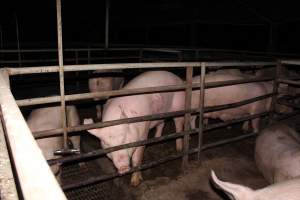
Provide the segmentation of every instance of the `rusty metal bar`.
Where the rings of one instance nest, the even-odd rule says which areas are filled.
[[[136,89],[126,89],[109,91],[90,93],[67,95],[65,97],[65,101],[71,101],[96,98],[106,99],[110,97],[119,96],[139,94],[148,93],[160,92],[171,91],[176,91],[185,89],[185,85],[177,85],[175,86],[168,86],[152,87]],[[247,83],[254,82],[260,82],[273,80],[273,78],[272,78],[266,77],[268,78],[253,78],[236,80],[228,81],[220,81],[216,82],[206,83],[206,87],[209,88],[231,85]],[[24,106],[35,105],[50,103],[55,103],[60,101],[59,96],[52,96],[50,97],[45,97],[35,98],[29,99],[17,100],[17,104],[20,106]],[[200,84],[197,83],[192,85],[193,89],[196,89],[200,87]]]
[[[193,71],[193,67],[187,67],[186,70],[186,80],[185,99],[185,110],[189,110],[191,109],[192,91]],[[183,156],[182,165],[182,169],[185,170],[188,168],[188,156],[187,152],[189,151],[189,138],[190,138],[188,134],[185,134],[183,140],[183,152],[187,153],[185,154],[187,155]],[[190,123],[191,113],[187,112],[184,117],[184,130],[186,131],[190,130]]]
[[[203,141],[202,142],[203,135],[204,123],[203,125],[204,113],[204,109],[205,101],[204,103],[205,91],[205,81],[206,67],[204,63],[203,63],[201,67],[200,85],[201,86],[199,87],[204,89],[200,89],[200,97],[199,106],[200,110],[199,115],[199,124],[198,141],[198,149],[197,160],[200,161],[201,149]]]
[[[96,128],[101,128],[109,126],[117,125],[125,123],[131,123],[143,121],[148,121],[162,119],[172,117],[181,116],[188,112],[192,114],[201,112],[199,108],[195,109],[193,109],[185,111],[180,111],[164,113],[139,117],[129,118],[123,119],[104,122],[100,122],[93,124],[81,125],[67,128],[68,132],[75,132]],[[250,99],[235,103],[204,108],[204,112],[212,112],[224,109],[234,108],[235,107],[240,106],[254,102],[260,100],[271,97],[271,96],[275,94],[271,93],[269,94],[260,96]],[[56,136],[60,136],[62,132],[61,128],[57,129],[55,129],[43,131],[36,132],[34,133],[35,137],[36,138],[40,138]]]
[[[61,113],[63,132],[63,141],[64,149],[67,150],[68,148],[68,141],[67,143],[68,137],[67,131],[66,116],[65,98],[64,79],[64,72],[63,57],[63,53],[62,34],[62,29],[61,10],[61,0],[56,0],[57,18],[57,27],[58,47],[59,67],[59,71],[60,91],[60,95],[61,109]]]
[[[89,178],[84,181],[77,182],[62,186],[63,190],[65,191],[92,184],[108,180],[118,177],[127,175],[137,171],[139,171],[151,168],[170,161],[178,159],[181,157],[185,156],[187,154],[193,154],[198,152],[198,148],[194,148],[187,151],[189,152],[185,152],[174,154],[163,158],[157,159],[159,160],[149,162],[141,165],[141,166],[133,168],[128,172],[122,175],[116,173],[94,177]],[[227,139],[213,143],[208,144],[203,146],[202,150],[204,150],[225,144],[238,141],[249,138],[250,137],[256,136],[256,134],[254,133],[249,133],[251,134],[247,134],[240,136],[238,136],[233,138]]]
[[[0,72],[0,103],[2,110],[4,126],[5,130],[6,130],[7,140],[10,147],[14,164],[21,189],[22,194],[25,199],[39,200],[42,199],[46,200],[58,199],[65,200],[66,198],[58,184],[55,178],[45,160],[32,134],[27,125],[19,108],[15,102],[15,100],[10,90],[5,77]]]
[[[78,161],[82,161],[86,159],[102,156],[108,153],[122,149],[135,147],[147,145],[174,139],[181,137],[185,135],[190,135],[198,133],[199,129],[194,129],[192,130],[179,132],[166,135],[162,136],[158,138],[153,138],[136,142],[121,145],[104,149],[100,149],[92,151],[87,153],[65,157],[54,159],[48,160],[48,165],[68,163]],[[256,118],[268,115],[269,112],[266,112],[262,113],[251,115],[237,119],[235,119],[224,122],[208,125],[209,126],[205,127],[203,131],[208,131],[219,128],[225,127],[232,124],[238,123]]]
[[[77,65],[64,65],[65,72],[74,71],[87,71],[91,70],[112,69],[136,69],[141,68],[145,69],[150,68],[161,68],[184,67],[201,67],[201,62],[164,62],[160,63],[127,63],[105,64],[99,64]],[[59,72],[59,66],[45,66],[43,67],[37,67],[15,68],[8,68],[10,75],[29,74],[42,73]],[[276,65],[276,62],[205,62],[206,67],[216,67],[223,66],[221,67],[232,66],[239,66],[244,67],[258,65],[266,66],[271,65]]]

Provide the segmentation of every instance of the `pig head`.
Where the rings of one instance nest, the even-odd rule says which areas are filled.
[[[130,125],[128,124],[121,124],[119,125],[114,126],[98,129],[94,129],[88,130],[88,132],[99,138],[101,140],[101,144],[104,149],[124,144],[137,141],[138,137],[134,131],[130,130]],[[107,155],[113,162],[118,171],[119,174],[123,174],[129,171],[130,169],[130,161],[133,153],[136,148],[126,148],[128,149],[123,149],[109,153]],[[89,124],[93,123],[93,119],[85,119],[83,124]]]

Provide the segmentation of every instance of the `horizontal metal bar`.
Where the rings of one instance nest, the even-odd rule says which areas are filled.
[[[293,65],[300,65],[300,60],[282,60],[281,62],[282,64]]]
[[[127,175],[137,171],[139,171],[147,169],[152,168],[161,164],[180,158],[185,155],[197,153],[199,150],[198,148],[194,148],[192,149],[191,149],[186,153],[183,152],[167,156],[163,158],[157,159],[159,160],[149,162],[141,165],[141,166],[133,168],[128,172],[122,175],[116,173],[105,175],[98,176],[89,178],[83,181],[72,183],[67,185],[63,185],[62,188],[65,191],[72,189],[73,189],[86,186],[92,184],[112,179],[118,177]],[[255,133],[252,133],[248,134],[232,138],[217,142],[204,145],[203,144],[202,150],[206,150],[214,147],[229,143],[238,141],[252,137],[256,135]]]
[[[97,64],[75,65],[64,65],[65,72],[76,71],[87,71],[91,70],[112,69],[138,69],[143,68],[141,69],[154,68],[161,68],[184,67],[201,67],[201,62],[162,62],[160,63],[128,63],[106,64]],[[45,66],[43,67],[37,67],[15,68],[7,68],[9,75],[31,74],[42,73],[52,73],[60,71],[58,66]],[[275,65],[277,62],[205,62],[205,65],[208,67],[232,66],[247,66],[260,65],[264,66],[271,65]]]
[[[93,57],[89,59],[87,58],[76,58],[78,59],[72,58],[64,58],[64,61],[69,62],[74,61],[85,61],[92,60],[90,61],[103,60],[115,60],[132,59],[138,59],[141,57],[137,56],[120,56],[116,57]],[[25,64],[26,63],[39,63],[56,62],[59,60],[54,58],[55,59],[22,59],[22,61],[21,62]],[[14,64],[19,62],[19,60],[0,60],[0,64]]]
[[[193,130],[178,132],[179,133],[174,133],[157,138],[153,138],[141,141],[126,144],[104,149],[95,150],[87,153],[66,157],[49,160],[48,159],[48,164],[51,165],[58,163],[62,164],[77,161],[82,161],[89,158],[97,157],[102,156],[108,153],[122,149],[140,146],[161,142],[162,142],[180,137],[181,137],[186,134],[190,135],[196,133],[200,130],[198,129],[193,129]],[[227,126],[233,124],[245,121],[264,116],[268,115],[268,112],[263,112],[265,113],[262,113],[251,115],[237,119],[230,120],[225,122],[209,125],[204,128],[204,131],[207,131]]]
[[[282,83],[288,84],[291,85],[296,85],[300,86],[300,81],[297,81],[285,79],[279,79],[279,82]]]
[[[168,91],[177,91],[185,89],[186,85],[184,84],[182,85],[165,86],[153,87],[144,88],[130,89],[116,90],[99,92],[67,95],[65,97],[65,101],[71,101],[87,99],[98,98],[106,99],[110,97],[129,95],[141,94],[146,93],[163,92]],[[206,88],[210,88],[223,86],[240,84],[254,82],[260,82],[274,80],[268,77],[266,78],[262,78],[252,78],[236,80],[226,81],[222,81],[206,83]],[[60,96],[53,96],[49,97],[44,97],[28,99],[18,100],[16,101],[19,106],[23,106],[36,105],[50,103],[56,103],[60,101]],[[200,83],[195,83],[191,86],[195,89],[200,88]]]

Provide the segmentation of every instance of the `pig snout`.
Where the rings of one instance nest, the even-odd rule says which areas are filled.
[[[123,166],[119,168],[118,169],[118,173],[121,174],[126,174],[124,173],[129,172],[130,169],[129,166]]]
[[[119,174],[123,174],[129,171],[130,169],[130,162],[129,157],[125,151],[123,152],[119,152],[117,151],[116,153],[112,153],[112,159],[114,164],[117,169]]]

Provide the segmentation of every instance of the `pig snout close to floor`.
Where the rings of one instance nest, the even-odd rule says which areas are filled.
[[[270,183],[274,183],[284,181],[295,177],[300,176],[300,134],[290,127],[286,125],[282,124],[278,124],[269,127],[263,130],[259,135],[256,140],[255,151],[255,159],[257,167],[268,181]]]
[[[241,185],[228,182],[221,181],[215,174],[214,171],[211,171],[211,176],[213,184],[218,188],[224,191],[231,200],[299,200],[300,196],[300,177],[293,179],[274,184],[268,186],[264,188],[256,190],[254,190],[248,187]]]
[[[170,92],[147,94],[135,95],[113,98],[107,101],[107,102],[104,106],[102,120],[103,122],[107,121],[152,115],[156,114],[183,110],[185,105],[185,95],[183,91],[177,92]],[[96,129],[92,129],[87,131],[100,139],[103,149],[129,143],[146,140],[150,129],[156,128],[155,137],[160,137],[164,126],[164,120],[158,120],[154,121],[145,121],[133,123],[127,123]],[[150,71],[141,74],[130,81],[124,87],[124,89],[134,89],[146,87],[152,87],[174,85],[182,84],[184,82],[173,73],[165,71]],[[139,167],[142,163],[145,146],[139,146],[108,153],[107,155],[113,162],[119,173],[123,174],[129,171],[130,169]],[[131,185],[136,186],[141,182],[142,178],[141,172],[133,172],[131,179]],[[184,119],[183,117],[177,117],[173,119],[175,123],[176,132],[182,131]],[[183,148],[180,140],[176,140],[176,147],[179,152]],[[92,123],[91,119],[85,119],[84,124]]]
[[[49,107],[36,109],[31,112],[27,120],[28,126],[33,133],[33,134],[38,131],[43,131],[52,129],[61,128],[62,127],[61,110],[60,105],[55,107]],[[46,160],[57,158],[60,156],[54,155],[54,152],[63,148],[63,137],[52,137],[48,138],[37,139],[37,143],[43,154]],[[77,110],[75,106],[67,106],[66,108],[67,126],[75,126],[80,124],[79,116]],[[74,148],[78,149],[80,152],[80,136],[74,136],[70,138]],[[60,181],[60,165],[52,165],[51,168],[52,172],[56,175],[57,180]]]

